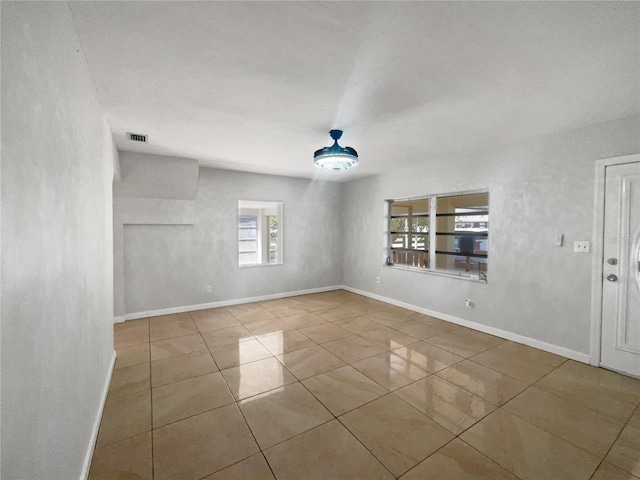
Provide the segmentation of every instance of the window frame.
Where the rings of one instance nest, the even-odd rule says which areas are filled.
[[[236,244],[237,254],[237,267],[244,268],[281,265],[284,264],[283,245],[284,201],[258,200],[238,200],[236,223],[237,240]],[[270,235],[272,230],[269,222],[271,217],[277,218],[277,235],[275,239],[275,249],[276,261],[271,261],[271,251],[272,239]],[[240,249],[241,243],[255,240],[256,244],[256,251],[244,252]],[[249,228],[256,228],[256,238],[245,239],[241,238],[240,231]],[[253,253],[257,255],[258,262],[242,263],[241,256],[244,253]],[[256,219],[256,226],[247,227],[241,225],[241,218],[251,217]],[[273,208],[276,212],[270,212]]]
[[[437,249],[437,235],[446,235],[455,236],[455,226],[453,232],[443,232],[438,230],[437,221],[438,217],[455,215],[453,213],[439,214],[437,209],[438,199],[485,194],[487,195],[487,210],[482,212],[487,214],[486,226],[486,232],[479,232],[471,237],[480,236],[486,239],[486,254],[473,253],[469,255],[456,255],[485,259],[488,266],[489,252],[490,210],[490,189],[479,189],[466,191],[441,193],[409,197],[386,199],[386,210],[385,255],[386,259],[383,266],[399,269],[486,283],[488,279],[486,268],[482,270],[465,272],[456,270],[437,267],[438,261],[438,255],[449,255],[453,253]],[[422,200],[429,200],[429,215],[420,214],[415,216],[429,219],[428,235],[429,245],[425,250],[408,248],[393,249],[393,236],[405,233],[392,230],[392,219],[397,218],[403,218],[403,215],[392,215],[392,207],[394,203]],[[398,263],[393,263],[393,250],[397,251],[422,252],[427,254],[428,260],[425,266],[417,266]],[[409,231],[405,234],[414,234],[426,232],[413,232],[413,227],[408,227]]]

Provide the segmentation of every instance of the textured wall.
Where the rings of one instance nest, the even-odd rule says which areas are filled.
[[[591,268],[592,255],[573,252],[573,240],[593,240],[594,160],[640,152],[640,119],[634,117],[543,138],[525,145],[500,152],[480,153],[471,157],[448,159],[425,159],[423,165],[349,183],[344,186],[344,213],[345,251],[343,269],[343,283],[352,287],[518,334],[583,353],[589,353]],[[384,267],[385,199],[489,188],[490,195],[489,283],[484,284]],[[565,247],[554,247],[555,235],[565,234]],[[471,298],[476,304],[474,309],[465,309],[464,298]]]
[[[76,479],[80,476],[113,353],[111,188],[114,151],[111,136],[71,21],[67,5],[63,2],[2,2],[2,187],[1,296],[2,321],[1,366],[2,465],[0,475],[3,479]]]
[[[196,223],[192,225],[156,225],[130,224],[124,226],[123,240],[124,252],[124,301],[126,313],[132,313],[315,288],[340,284],[342,251],[341,210],[341,186],[333,182],[319,182],[303,179],[201,168],[195,200]],[[245,267],[238,267],[237,238],[237,216],[238,200],[284,201],[284,263],[280,265]],[[206,285],[212,285],[212,292],[207,294]]]

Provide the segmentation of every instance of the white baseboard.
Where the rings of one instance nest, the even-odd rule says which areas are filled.
[[[396,306],[428,315],[453,323],[519,343],[578,361],[584,363],[590,364],[590,355],[565,348],[511,332],[467,320],[457,317],[398,301],[394,299],[346,286],[340,286],[342,289],[371,298],[395,305]]]
[[[86,453],[82,471],[80,476],[80,480],[87,480],[98,435],[102,417],[107,396],[116,360],[116,353],[114,350],[112,357],[105,379],[100,404],[94,422],[89,444]]]
[[[223,307],[247,303],[257,302],[294,296],[332,291],[344,288],[339,285],[337,286],[332,286],[303,290],[250,297],[192,305],[132,313],[119,317],[114,317],[114,323],[119,323],[124,321],[170,314],[187,312],[191,311]]]

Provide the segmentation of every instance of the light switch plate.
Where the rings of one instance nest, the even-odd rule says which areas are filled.
[[[555,246],[560,247],[564,246],[563,245],[564,234],[558,234],[556,237],[555,242]]]
[[[574,252],[587,253],[590,251],[590,242],[588,241],[574,241]]]

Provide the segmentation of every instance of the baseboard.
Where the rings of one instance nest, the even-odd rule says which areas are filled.
[[[112,357],[107,373],[103,387],[102,395],[98,411],[95,418],[89,444],[86,453],[82,471],[80,476],[80,480],[87,480],[96,443],[102,417],[107,396],[116,360],[116,353],[114,350]]]
[[[342,285],[342,289],[371,298],[395,305],[396,306],[428,315],[459,325],[463,326],[522,344],[581,362],[589,364],[591,360],[590,355],[565,348],[528,337],[493,327],[474,322],[450,315],[420,307],[376,294]]]
[[[114,323],[118,323],[123,321],[185,312],[206,309],[223,307],[241,304],[284,298],[294,296],[332,291],[344,288],[339,285],[310,289],[272,294],[252,297],[248,297],[208,303],[168,308],[127,314],[121,317],[114,317]]]

